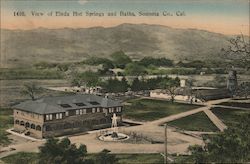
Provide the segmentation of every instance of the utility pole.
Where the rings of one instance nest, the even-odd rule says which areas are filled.
[[[168,140],[167,136],[168,138],[167,133],[167,124],[165,124],[164,127],[165,131],[164,140],[164,147],[165,145],[164,150],[164,163],[167,164],[168,162],[168,158],[167,157],[168,153],[167,146],[167,138]]]

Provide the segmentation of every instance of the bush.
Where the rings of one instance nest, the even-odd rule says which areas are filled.
[[[165,58],[157,58],[149,57],[145,57],[139,61],[139,65],[140,64],[146,67],[150,65],[159,66],[173,66],[173,61]]]

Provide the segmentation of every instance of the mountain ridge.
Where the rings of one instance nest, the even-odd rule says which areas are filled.
[[[55,29],[39,28],[28,30],[15,30],[1,29],[1,43],[2,47],[1,54],[1,67],[15,66],[22,64],[33,64],[41,61],[56,62],[72,62],[82,60],[91,56],[109,57],[113,52],[122,50],[127,54],[134,59],[140,59],[146,56],[163,57],[178,61],[181,60],[210,60],[208,59],[220,60],[221,54],[221,48],[228,46],[228,40],[231,36],[210,32],[205,30],[172,28],[167,26],[146,24],[129,24],[127,23],[112,27],[100,27],[102,26],[87,28],[65,28]]]

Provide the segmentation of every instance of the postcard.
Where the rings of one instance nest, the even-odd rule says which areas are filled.
[[[250,53],[249,0],[241,0],[127,0],[1,0],[0,49],[0,163],[40,163],[51,164],[55,163],[80,164],[117,164],[145,163],[149,164],[168,163],[245,163],[250,162],[249,150],[250,146]]]

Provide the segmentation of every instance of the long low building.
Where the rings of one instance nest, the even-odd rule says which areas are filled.
[[[122,122],[122,113],[123,105],[118,101],[112,100],[105,97],[89,94],[84,94],[82,95],[78,94],[76,95],[65,96],[57,97],[49,97],[38,99],[34,101],[31,100],[23,102],[15,106],[14,107],[14,130],[20,133],[24,133],[28,135],[32,136],[36,138],[45,138],[55,136],[59,136],[72,134],[86,131],[94,129],[106,128],[111,126],[111,119],[114,112],[118,117],[118,124]]]
[[[201,87],[193,87],[192,90],[192,95],[189,90],[188,92],[189,89],[184,87],[181,87],[177,89],[175,93],[175,100],[182,101],[191,102],[189,101],[198,102],[202,102],[211,100],[227,98],[231,97],[231,95],[228,89],[224,88],[219,88]],[[162,89],[158,89],[150,91],[150,97],[157,98],[166,99],[170,100],[171,98],[171,96],[166,90]]]

